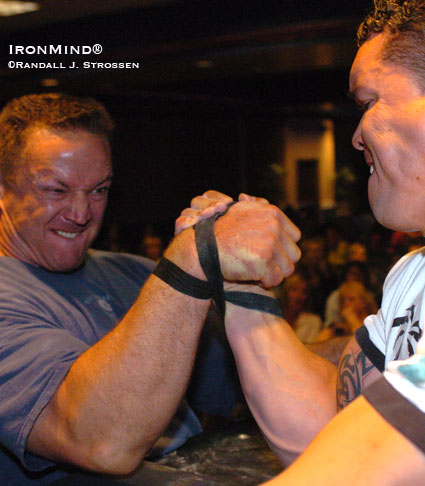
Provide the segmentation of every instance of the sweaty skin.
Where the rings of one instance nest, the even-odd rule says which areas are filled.
[[[425,226],[425,192],[423,188],[425,177],[425,165],[423,159],[423,149],[425,142],[425,97],[423,89],[417,78],[404,67],[396,64],[382,61],[380,54],[386,39],[386,34],[373,34],[359,49],[350,71],[350,92],[355,101],[363,110],[363,115],[353,136],[353,144],[355,148],[364,152],[365,160],[371,170],[368,185],[369,202],[376,219],[387,228],[405,232],[420,231],[424,234]]]
[[[112,166],[109,146],[106,140],[83,131],[69,132],[65,138],[62,133],[43,129],[34,130],[28,135],[27,146],[23,151],[16,173],[12,180],[0,185],[0,253],[35,266],[41,266],[52,271],[69,271],[79,266],[82,262],[87,250],[98,233],[102,222],[112,177]]]

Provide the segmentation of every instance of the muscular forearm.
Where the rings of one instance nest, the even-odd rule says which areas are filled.
[[[116,328],[77,360],[52,400],[36,422],[28,442],[28,450],[52,459],[70,461],[84,467],[97,470],[107,463],[106,471],[120,472],[129,470],[134,467],[171,418],[185,390],[190,374],[200,333],[209,305],[208,300],[198,300],[175,291],[153,275],[145,285],[136,303]],[[294,263],[301,255],[296,243],[299,238],[299,230],[276,207],[253,201],[243,201],[234,205],[217,222],[214,229],[223,277],[229,280],[259,281],[266,286],[276,285],[293,271]],[[206,279],[200,268],[194,240],[194,230],[188,229],[177,236],[164,255],[186,272],[197,278]]]
[[[363,397],[360,397],[335,417],[317,436],[302,455],[283,473],[264,485],[271,486],[340,486],[376,485],[385,486],[422,486],[425,475],[425,455],[383,419]]]
[[[336,368],[328,361],[312,353],[300,342],[286,322],[274,316],[244,309],[227,303],[226,312],[226,331],[236,359],[241,381],[247,401],[258,423],[271,446],[283,463],[291,462],[307,445],[316,434],[336,413],[335,389],[336,385]]]
[[[28,444],[29,450],[52,459],[75,463],[86,468],[111,472],[125,472],[134,468],[146,452],[170,421],[184,394],[190,375],[202,326],[209,306],[209,301],[191,298],[174,290],[155,276],[151,276],[144,286],[137,301],[117,327],[81,356],[74,364],[52,400],[37,421]],[[196,259],[185,253],[177,241],[178,248],[171,246],[166,255],[199,279],[202,275],[200,269],[196,267]],[[183,234],[180,239],[188,237]]]

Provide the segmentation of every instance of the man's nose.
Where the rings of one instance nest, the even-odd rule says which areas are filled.
[[[362,136],[362,121],[361,119],[353,135],[352,140],[352,144],[355,149],[362,151],[364,150],[364,144]]]
[[[70,197],[68,206],[64,215],[66,219],[75,223],[79,225],[85,225],[90,219],[90,201],[87,194],[81,191],[82,192],[73,193]]]

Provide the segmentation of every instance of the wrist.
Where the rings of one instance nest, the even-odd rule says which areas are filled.
[[[229,291],[248,292],[254,294],[262,295],[275,298],[275,294],[273,290],[269,289],[266,289],[255,283],[233,282],[228,281],[224,280],[224,290]]]
[[[206,281],[206,277],[201,267],[195,242],[195,233],[192,227],[191,227],[178,234],[172,241],[164,253],[164,256],[170,260],[184,271],[188,273],[192,276],[201,280]]]

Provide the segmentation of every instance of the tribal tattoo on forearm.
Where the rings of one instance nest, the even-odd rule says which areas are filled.
[[[352,350],[343,355],[340,361],[338,371],[337,402],[338,410],[342,409],[362,393],[365,379],[369,372],[376,368],[361,349],[356,353]]]

